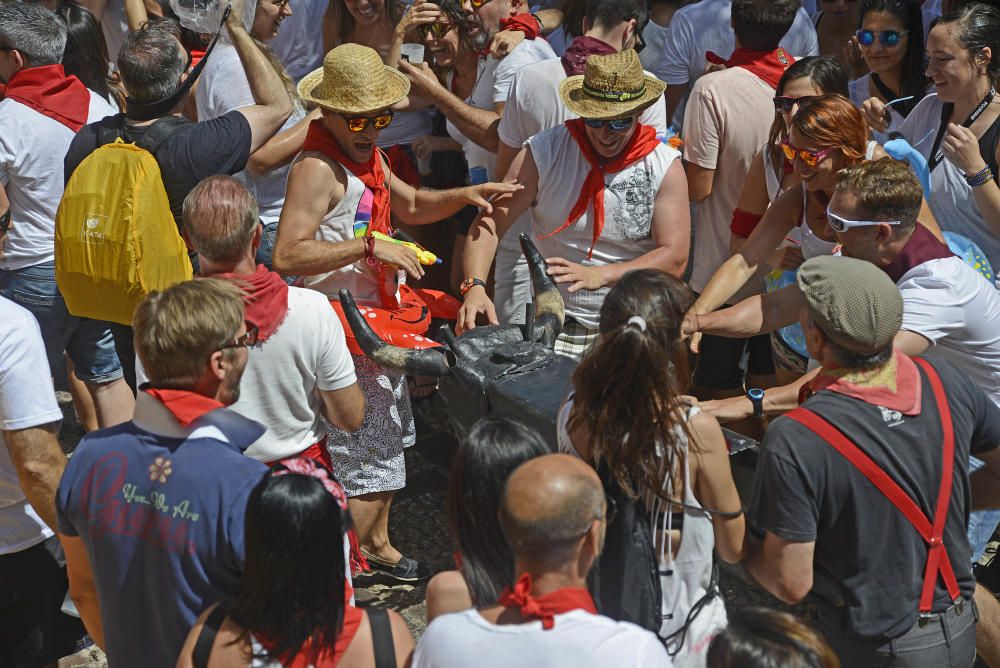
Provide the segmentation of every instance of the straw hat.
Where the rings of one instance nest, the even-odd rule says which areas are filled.
[[[338,113],[347,114],[365,114],[388,107],[398,102],[408,94],[410,87],[409,79],[397,70],[385,65],[375,50],[357,44],[345,43],[326,53],[322,67],[308,74],[299,82],[297,89],[301,98]]]
[[[612,120],[632,115],[648,107],[663,94],[667,85],[652,76],[645,74],[641,63],[635,51],[630,49],[615,54],[590,56],[586,62],[585,74],[568,77],[560,84],[559,95],[566,107],[581,117],[602,120]]]

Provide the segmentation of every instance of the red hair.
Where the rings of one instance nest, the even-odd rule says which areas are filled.
[[[792,119],[790,126],[817,148],[838,147],[850,164],[855,164],[865,159],[869,136],[869,129],[860,111],[850,100],[838,94],[829,94],[816,97],[804,103]]]

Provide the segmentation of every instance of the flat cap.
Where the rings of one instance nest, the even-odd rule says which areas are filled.
[[[797,282],[804,295],[813,321],[833,342],[848,350],[863,354],[874,354],[890,346],[902,323],[903,301],[899,290],[886,273],[870,262],[840,256],[823,256],[808,260],[798,269]]]

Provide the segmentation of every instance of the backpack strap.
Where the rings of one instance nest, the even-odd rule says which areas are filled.
[[[223,605],[217,605],[206,619],[197,639],[196,644],[192,652],[192,657],[195,668],[207,668],[216,636],[224,620],[228,614],[228,610]]]
[[[136,145],[146,150],[155,156],[157,151],[166,140],[176,131],[182,127],[189,125],[189,121],[181,117],[175,116],[167,116],[155,121],[152,125],[148,126],[142,136],[136,141]]]
[[[908,494],[865,453],[829,422],[807,408],[799,407],[786,415],[804,426],[832,446],[856,468],[902,513],[929,546],[919,606],[920,614],[931,614],[935,584],[939,573],[952,600],[958,601],[961,595],[951,563],[943,542],[943,532],[950,503],[953,475],[954,453],[954,434],[950,410],[939,377],[925,360],[914,358],[915,362],[926,372],[937,404],[943,430],[942,471],[933,524]]]
[[[367,608],[366,611],[371,631],[373,647],[375,668],[397,668],[392,632],[391,623],[387,610],[380,608]]]

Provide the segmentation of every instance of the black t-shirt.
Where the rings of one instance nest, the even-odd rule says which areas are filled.
[[[764,440],[750,510],[752,524],[791,542],[815,542],[814,570],[831,577],[840,586],[847,605],[841,609],[839,624],[844,632],[864,638],[895,638],[915,625],[928,551],[926,543],[900,511],[839,452],[801,424],[784,416],[771,423]],[[942,467],[942,426],[930,384],[922,372],[922,412],[910,417],[831,391],[820,391],[803,405],[834,425],[877,464],[932,518],[936,505]],[[969,455],[989,451],[1000,445],[1000,409],[970,380],[944,361],[933,361],[947,395],[955,430],[954,481],[943,540],[963,596],[971,597],[975,583],[971,568],[971,552],[966,531],[970,506]],[[937,577],[933,611],[941,611],[952,605],[941,577]]]
[[[210,120],[186,125],[177,129],[164,141],[155,154],[175,221],[181,227],[183,202],[188,193],[204,178],[214,175],[231,175],[243,170],[249,157],[252,138],[250,125],[243,114],[238,111],[234,111]],[[118,115],[84,126],[73,139],[65,158],[65,178],[67,182],[74,171],[84,159],[98,147],[98,127],[121,128],[122,116]],[[122,134],[124,141],[134,142],[141,138],[149,126],[136,127],[126,123]]]

